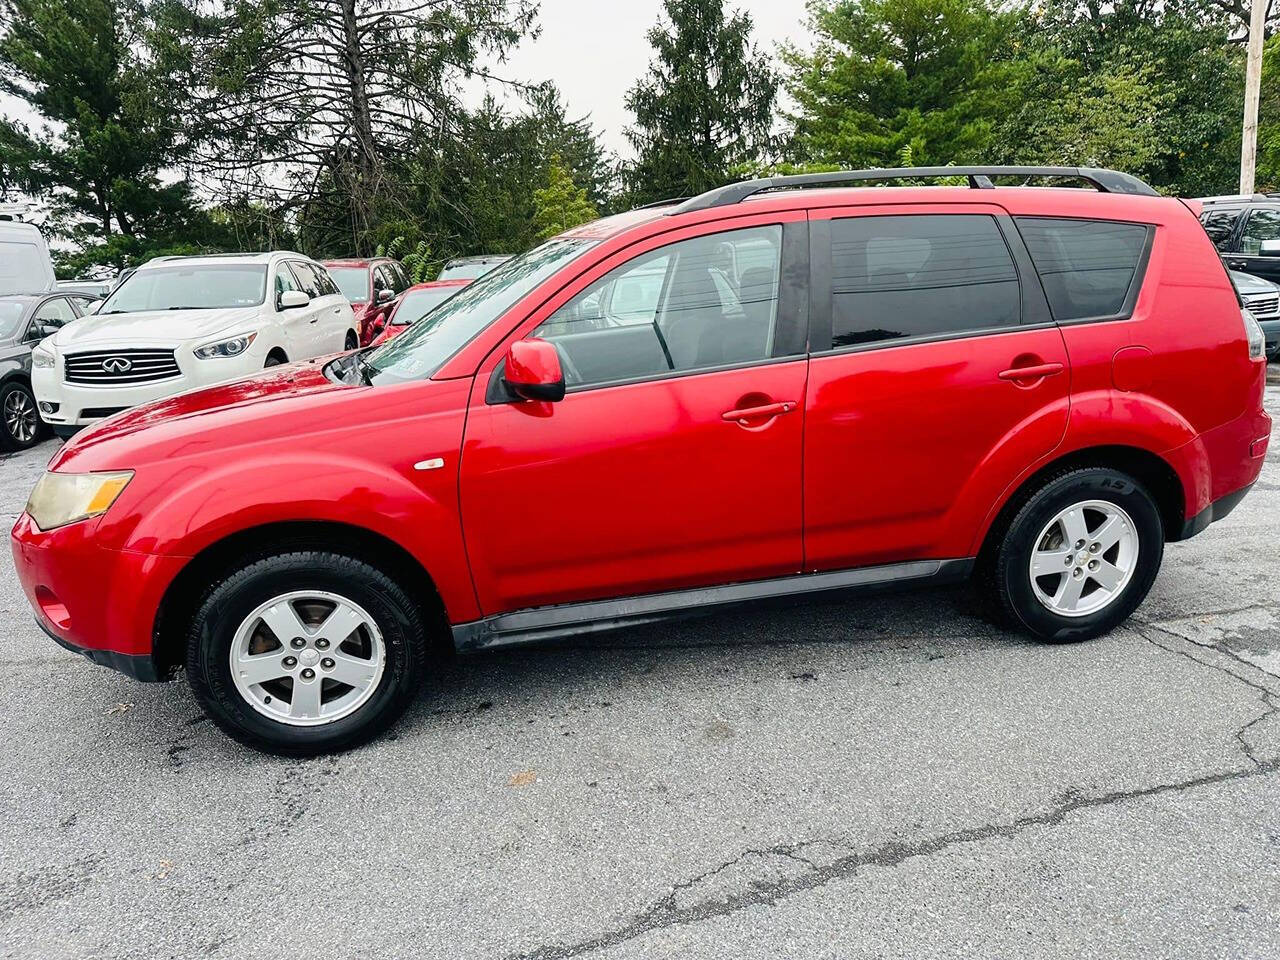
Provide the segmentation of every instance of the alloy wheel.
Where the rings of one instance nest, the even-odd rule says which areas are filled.
[[[1100,500],[1089,500],[1074,504],[1060,511],[1043,529],[1037,539],[1030,559],[1029,572],[1033,592],[1039,602],[1055,614],[1068,617],[1084,617],[1106,608],[1122,594],[1137,566],[1139,543],[1137,528],[1128,514],[1116,504]]]
[[[4,425],[10,436],[19,443],[24,444],[31,442],[35,438],[38,427],[38,418],[33,398],[23,389],[13,389],[5,399],[3,409]]]
[[[386,650],[382,635],[372,617],[361,606],[337,594],[315,589],[285,593],[260,605],[242,621],[233,638],[230,651],[230,671],[237,691],[254,710],[278,722],[298,726],[316,726],[330,723],[350,715],[366,703],[377,689],[386,664]]]

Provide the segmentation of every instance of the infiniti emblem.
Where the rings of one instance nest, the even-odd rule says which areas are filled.
[[[112,373],[120,374],[129,371],[132,367],[132,362],[128,359],[124,357],[110,357],[102,361],[101,366],[103,370]]]

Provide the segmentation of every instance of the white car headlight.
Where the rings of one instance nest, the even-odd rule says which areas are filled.
[[[41,530],[48,530],[105,513],[133,477],[133,471],[78,473],[45,472],[33,489],[25,509]]]
[[[36,368],[51,368],[55,366],[56,359],[55,354],[52,348],[42,343],[34,348],[32,352],[32,365]]]
[[[238,356],[246,351],[256,338],[256,331],[225,340],[203,346],[194,350],[195,357],[202,359],[208,359]]]

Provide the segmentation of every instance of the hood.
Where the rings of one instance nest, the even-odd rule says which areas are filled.
[[[1240,295],[1245,296],[1275,293],[1280,287],[1265,279],[1249,274],[1232,270],[1230,276],[1237,291]]]
[[[60,352],[66,352],[82,348],[168,344],[239,332],[236,328],[258,322],[260,306],[211,309],[152,311],[106,315],[90,315],[67,324],[51,339]]]
[[[172,438],[180,434],[205,434],[216,438],[219,428],[250,419],[263,420],[288,413],[291,402],[318,395],[365,388],[335,382],[325,375],[324,367],[333,357],[325,358],[274,367],[245,378],[179,394],[129,409],[106,419],[74,436],[55,456],[55,462],[85,453],[99,444],[134,437],[142,432]],[[269,413],[259,408],[272,402],[279,408]]]

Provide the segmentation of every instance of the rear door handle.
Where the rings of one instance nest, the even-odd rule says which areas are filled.
[[[998,377],[1003,380],[1010,381],[1043,378],[1061,373],[1064,369],[1064,365],[1060,361],[1012,368],[999,372]]]
[[[750,420],[775,417],[793,411],[796,406],[795,402],[778,402],[759,406],[735,409],[724,412],[722,416],[723,421],[744,423]]]
[[[1226,261],[1230,268],[1237,269],[1243,269],[1248,266],[1248,262],[1240,259],[1230,259]]]

